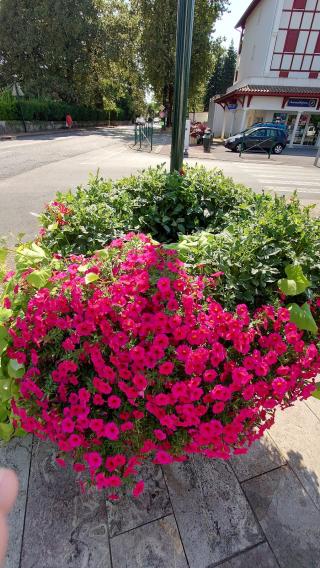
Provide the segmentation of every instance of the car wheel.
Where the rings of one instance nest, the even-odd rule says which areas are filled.
[[[282,153],[283,149],[283,145],[279,143],[280,144],[276,144],[273,148],[273,153],[278,155]]]
[[[245,145],[241,143],[240,143],[235,147],[235,151],[239,153],[244,150],[245,150]]]

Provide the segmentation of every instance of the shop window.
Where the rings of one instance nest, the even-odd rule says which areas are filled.
[[[284,47],[284,52],[287,53],[294,53],[296,49],[297,44],[299,35],[299,30],[288,30]]]
[[[294,0],[293,5],[293,9],[296,10],[304,10],[306,8],[306,4],[307,0]]]

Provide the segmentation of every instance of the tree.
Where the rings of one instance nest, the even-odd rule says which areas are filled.
[[[221,39],[217,39],[214,48],[215,49],[214,68],[213,72],[208,82],[204,100],[204,106],[207,111],[209,107],[210,99],[217,94],[224,94],[227,90],[233,84],[237,59],[237,53],[234,47],[233,40],[227,50],[221,46]]]
[[[168,122],[171,123],[171,114],[172,110],[174,85],[177,7],[177,0],[131,0],[140,16],[141,39],[140,52],[143,67],[146,79],[152,87],[156,97],[163,102],[168,111]],[[211,37],[214,27],[214,23],[226,8],[229,0],[197,0],[195,4],[195,12],[190,81],[190,98],[195,97],[200,86],[206,78],[211,64],[211,47],[212,41]]]
[[[224,83],[222,87],[224,94],[228,88],[232,85],[234,81],[235,73],[237,62],[237,52],[234,46],[234,42],[232,41],[226,53],[225,54],[223,66],[223,79]]]
[[[101,107],[105,104],[108,110],[114,108],[118,99],[124,96],[130,85],[133,92],[137,93],[137,84],[141,85],[141,73],[138,68],[137,45],[139,38],[139,30],[137,18],[126,0],[29,0],[0,0],[0,72],[2,84],[11,85],[15,76],[27,94],[33,96],[45,96],[70,102]]]

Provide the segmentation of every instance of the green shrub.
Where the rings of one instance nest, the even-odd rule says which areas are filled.
[[[67,113],[70,113],[75,121],[104,121],[109,118],[109,114],[102,109],[97,109],[88,107],[81,105],[70,104],[62,101],[56,101],[49,99],[40,98],[30,99],[20,98],[19,101],[15,98],[7,91],[0,94],[0,120],[21,120],[21,110],[25,121],[64,121]],[[117,119],[117,114],[114,110],[110,115],[111,120]]]
[[[314,286],[320,287],[320,220],[312,218],[310,214],[310,207],[302,207],[295,195],[288,204],[283,197],[270,200],[262,200],[256,204],[256,208],[251,210],[251,217],[238,223],[232,223],[220,233],[207,232],[181,238],[178,246],[180,255],[195,272],[204,271],[209,274],[221,270],[224,274],[217,289],[218,297],[227,307],[232,308],[238,303],[245,302],[252,308],[270,302],[276,302],[278,295],[278,280],[285,275],[285,266],[291,263],[299,263]]]
[[[203,167],[191,167],[186,169],[183,176],[177,173],[167,173],[163,165],[153,169],[151,168],[135,176],[112,182],[95,177],[90,180],[87,187],[78,187],[75,193],[57,194],[56,202],[66,205],[71,212],[59,220],[59,208],[55,207],[48,208],[40,219],[47,232],[44,238],[44,244],[52,250],[63,254],[72,252],[79,253],[92,252],[108,243],[113,237],[131,230],[149,233],[156,241],[169,243],[177,241],[179,234],[189,234],[196,230],[211,228],[219,232],[232,221],[248,218],[256,204],[269,198],[256,195],[248,188],[236,184],[217,170],[208,171]]]

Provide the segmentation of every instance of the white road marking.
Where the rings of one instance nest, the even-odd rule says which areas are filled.
[[[315,180],[313,184],[313,180],[304,181],[296,180],[288,181],[278,180],[277,178],[269,179],[270,180],[262,179],[257,179],[263,184],[267,184],[273,181],[273,182],[277,182],[279,181],[279,185],[290,186],[298,186],[298,185],[302,186],[306,186],[319,188],[320,184],[319,180]]]
[[[293,190],[289,189],[282,188],[278,186],[266,186],[265,185],[264,190],[282,193],[293,193]],[[320,191],[314,191],[311,187],[309,191],[305,190],[297,190],[297,193],[300,194],[309,194],[320,195]]]

